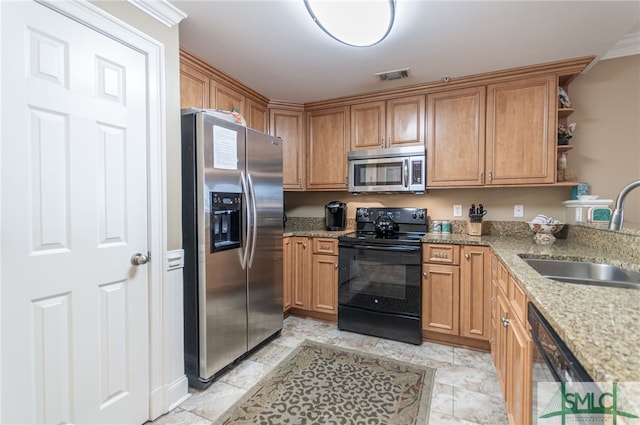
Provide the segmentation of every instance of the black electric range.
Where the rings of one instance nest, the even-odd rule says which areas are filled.
[[[338,328],[344,330],[417,344],[421,344],[421,240],[427,230],[427,210],[420,208],[358,208],[356,214],[356,231],[353,235],[343,236],[339,240]]]

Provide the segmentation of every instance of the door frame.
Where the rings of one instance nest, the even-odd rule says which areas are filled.
[[[148,230],[148,248],[153,257],[148,264],[149,324],[149,349],[148,356],[149,378],[148,386],[149,402],[148,410],[150,419],[154,419],[169,410],[167,395],[167,386],[165,368],[165,336],[164,291],[167,278],[165,263],[167,241],[166,198],[166,114],[164,55],[164,45],[131,26],[86,1],[78,1],[34,0],[39,3],[111,38],[143,54],[146,59],[147,99],[147,148]],[[3,295],[2,288],[6,288],[2,281],[0,273],[0,300]],[[1,396],[0,398],[0,418],[2,414]],[[2,351],[2,343],[0,338],[0,356]],[[0,215],[2,205],[0,192]]]

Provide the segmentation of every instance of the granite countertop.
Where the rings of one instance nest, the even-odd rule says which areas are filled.
[[[593,261],[617,265],[640,271],[639,239],[633,234],[621,235],[623,239],[618,242],[611,242],[611,238],[618,237],[614,232],[588,233],[589,229],[576,228],[575,235],[570,234],[566,239],[558,239],[553,245],[541,245],[534,243],[532,234],[525,231],[511,232],[506,235],[470,236],[464,233],[440,234],[427,233],[422,241],[426,243],[472,244],[490,246],[533,302],[595,381],[640,381],[640,290],[564,283],[543,278],[519,256]],[[319,237],[337,237],[354,231],[330,232],[315,229],[285,229],[285,235],[295,235]]]
[[[283,237],[296,236],[312,237],[331,238],[337,238],[351,233],[355,233],[353,229],[349,229],[341,231],[328,231],[325,229],[319,228],[317,229],[313,229],[295,230],[285,229],[283,233]]]
[[[474,244],[490,246],[522,288],[595,381],[640,381],[640,357],[637,352],[640,347],[640,290],[565,283],[544,278],[526,263],[520,256],[530,257],[593,261],[617,265],[640,271],[640,264],[631,262],[616,252],[593,247],[573,239],[557,240],[553,245],[540,245],[535,243],[531,236],[469,236],[465,234],[439,235],[428,235],[422,240],[427,243],[441,243]]]

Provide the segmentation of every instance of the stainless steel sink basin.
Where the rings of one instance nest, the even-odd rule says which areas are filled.
[[[571,283],[634,289],[640,289],[640,272],[635,271],[611,265],[579,261],[575,261],[544,259],[522,258],[527,263],[545,278]]]

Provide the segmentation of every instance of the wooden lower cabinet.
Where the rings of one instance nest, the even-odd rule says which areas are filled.
[[[507,340],[507,392],[508,396],[507,401],[507,415],[511,424],[526,425],[531,423],[531,368],[532,364],[531,357],[531,348],[532,341],[527,330],[519,320],[510,320],[508,325]]]
[[[313,254],[313,260],[312,291],[312,310],[337,315],[337,300],[338,278],[338,255],[331,255]]]
[[[492,289],[493,312],[492,321],[493,337],[492,346],[492,354],[497,373],[498,379],[506,405],[507,414],[510,425],[531,425],[531,392],[532,342],[529,331],[529,326],[521,306],[526,304],[526,297],[516,281],[511,275],[504,276],[504,272],[500,272],[500,267],[505,267],[493,257],[492,262],[496,267],[496,272],[493,276]],[[506,292],[501,288],[500,280],[508,280],[508,288]]]
[[[507,381],[507,326],[505,326],[506,321],[509,320],[509,315],[508,302],[505,295],[499,292],[496,299],[497,307],[495,347],[496,352],[495,359],[495,365],[497,376],[504,399],[508,402]]]
[[[491,335],[491,312],[490,291],[491,287],[490,260],[490,249],[486,247],[466,245],[462,246],[442,244],[424,244],[423,250],[422,307],[422,328],[427,338],[449,343],[471,346],[476,348],[489,349],[488,343]],[[447,335],[446,339],[437,338],[437,335]]]
[[[284,250],[285,261],[283,262],[285,287],[283,292],[287,294],[287,283],[290,288],[290,307],[287,309],[285,300],[285,310],[303,316],[308,316],[331,321],[337,321],[338,251],[337,239],[327,238],[295,237],[284,238]]]
[[[292,259],[290,265],[293,270],[292,277],[292,294],[291,307],[297,309],[306,310],[311,308],[311,293],[310,289],[311,283],[311,271],[312,251],[309,237],[292,237]]]
[[[491,311],[490,297],[491,287],[490,248],[481,246],[465,245],[462,249],[460,268],[461,272],[460,281],[460,336],[490,341]]]
[[[292,266],[292,237],[284,237],[283,240],[283,312],[287,312],[291,309],[293,273],[294,269]]]
[[[422,329],[450,335],[458,335],[459,331],[459,313],[460,281],[459,266],[454,266],[424,263],[423,267],[422,290]]]

